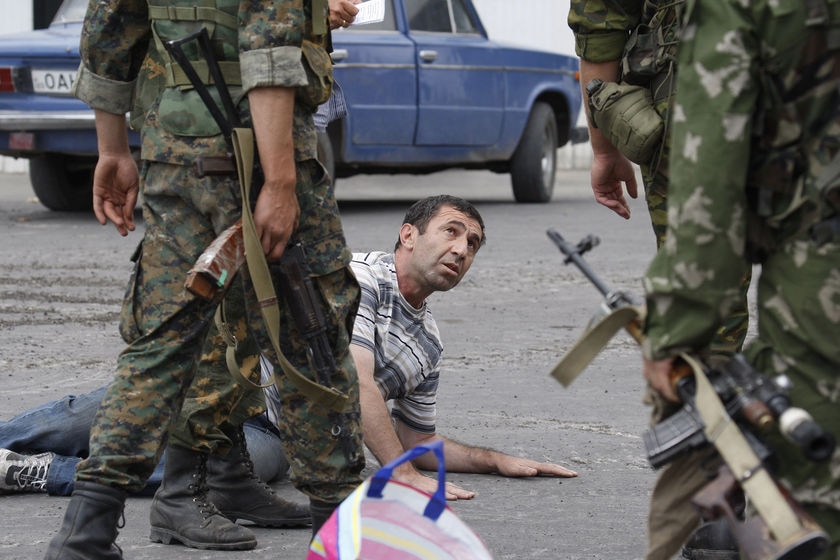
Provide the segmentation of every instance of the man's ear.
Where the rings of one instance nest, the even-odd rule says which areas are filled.
[[[411,224],[405,224],[402,225],[399,232],[399,236],[402,247],[403,246],[407,249],[413,249],[417,233],[417,228]]]

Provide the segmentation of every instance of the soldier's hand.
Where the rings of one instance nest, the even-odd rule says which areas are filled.
[[[624,195],[624,187],[631,198],[636,199],[638,191],[635,171],[632,162],[615,150],[605,154],[594,154],[591,170],[591,185],[595,199],[599,203],[612,210],[620,216],[626,219],[630,219],[630,210],[629,205]]]
[[[105,226],[110,219],[121,236],[125,236],[135,229],[133,215],[139,192],[139,175],[136,163],[129,152],[113,154],[100,154],[94,173],[93,182],[93,210],[98,221]]]
[[[261,189],[253,214],[257,234],[268,262],[278,261],[282,255],[293,233],[298,227],[300,215],[300,209],[294,188],[295,182],[293,178],[290,186],[287,181],[281,185],[266,182]]]
[[[673,386],[670,373],[673,369],[674,363],[674,358],[665,359],[656,361],[644,358],[643,371],[643,375],[653,389],[659,393],[666,399],[673,402],[681,402]]]
[[[329,18],[331,30],[340,27],[347,27],[352,24],[359,9],[354,6],[362,0],[329,0]]]

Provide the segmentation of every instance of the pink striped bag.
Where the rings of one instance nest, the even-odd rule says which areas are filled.
[[[479,536],[446,505],[445,492],[445,472],[442,441],[436,441],[429,445],[415,447],[384,466],[355,490],[336,510],[319,531],[310,546],[307,560],[492,560],[492,556]],[[398,466],[428,452],[434,452],[438,462],[438,487],[433,496],[410,486],[391,479],[392,472]]]

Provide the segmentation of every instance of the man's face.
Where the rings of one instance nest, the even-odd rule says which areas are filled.
[[[446,291],[457,285],[470,267],[482,241],[482,230],[478,221],[449,206],[442,206],[437,213],[430,221],[424,234],[420,234],[418,228],[411,226],[411,233],[414,244],[410,260],[414,278],[430,293],[436,291]]]

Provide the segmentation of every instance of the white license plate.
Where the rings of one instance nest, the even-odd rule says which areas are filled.
[[[34,91],[37,93],[62,94],[69,94],[76,76],[76,70],[52,70],[32,69],[31,73]]]

